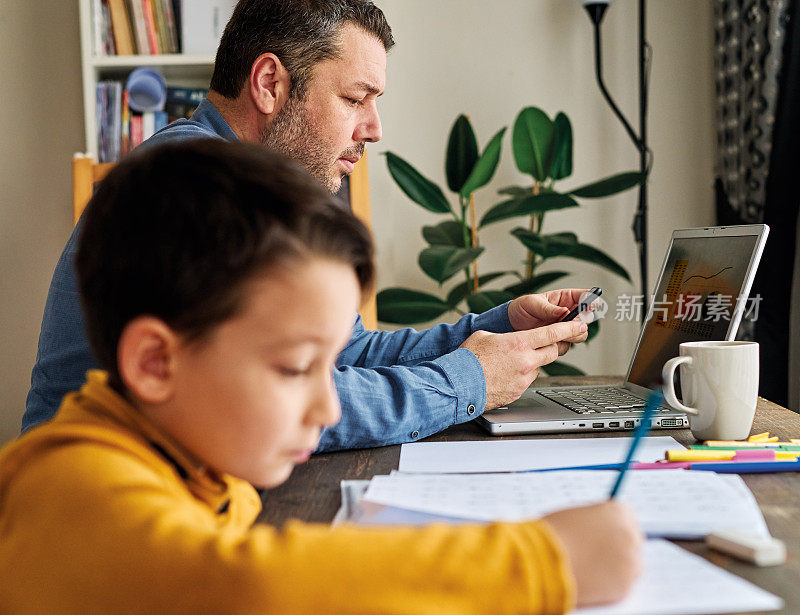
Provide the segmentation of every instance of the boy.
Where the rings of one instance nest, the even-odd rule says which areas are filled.
[[[351,216],[342,214],[328,194],[293,163],[258,147],[217,141],[200,141],[136,152],[110,172],[87,208],[76,264],[90,342],[105,372],[93,371],[81,391],[66,396],[56,418],[9,445],[0,456],[0,613],[96,613],[557,613],[582,604],[620,599],[637,575],[640,536],[629,511],[614,502],[560,512],[534,522],[418,528],[338,528],[290,522],[282,531],[252,524],[261,507],[253,486],[270,487],[280,484],[315,448],[322,428],[338,420],[339,408],[331,376],[337,354],[348,339],[361,294],[373,284],[372,246],[367,230]]]

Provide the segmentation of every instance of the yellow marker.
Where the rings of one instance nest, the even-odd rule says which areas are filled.
[[[778,436],[770,437],[768,431],[763,433],[754,435],[748,438],[748,442],[766,443],[769,442],[776,442],[779,440]]]
[[[665,457],[669,461],[721,461],[734,460],[738,451],[728,450],[668,450]],[[797,461],[800,451],[774,451],[774,458],[775,461]],[[765,451],[765,453],[771,454],[773,451]]]
[[[731,460],[734,458],[736,451],[723,450],[719,451],[701,450],[668,450],[666,456],[667,461],[716,461]]]

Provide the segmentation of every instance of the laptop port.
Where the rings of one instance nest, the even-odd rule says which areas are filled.
[[[601,422],[597,423],[593,423],[592,426],[594,428],[603,428],[604,424]]]
[[[628,420],[624,422],[624,428],[634,428],[634,421],[632,420]]]
[[[682,427],[682,420],[679,418],[663,418],[661,421],[661,427]]]
[[[579,423],[579,427],[584,427],[587,425],[584,423],[580,424]]]
[[[608,426],[611,428],[617,427],[618,428],[620,424],[618,421],[613,421],[615,422],[609,422]]]

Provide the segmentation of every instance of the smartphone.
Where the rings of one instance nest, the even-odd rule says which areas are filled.
[[[602,295],[602,289],[598,287],[592,287],[576,306],[567,314],[561,319],[561,322],[566,322],[574,319],[591,304]]]

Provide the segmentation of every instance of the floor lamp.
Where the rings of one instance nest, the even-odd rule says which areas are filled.
[[[647,145],[647,115],[649,75],[652,51],[645,37],[646,27],[645,0],[639,0],[638,44],[639,86],[639,134],[637,135],[610,95],[604,83],[602,72],[601,23],[611,0],[582,0],[583,5],[589,15],[594,27],[596,79],[601,92],[607,102],[624,127],[640,154],[640,170],[646,177],[640,185],[638,205],[633,221],[632,228],[639,255],[641,283],[643,299],[644,316],[648,313],[647,248],[647,175],[652,164],[652,152]]]

